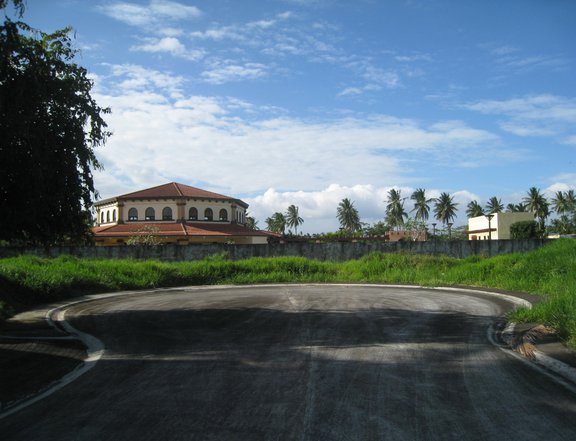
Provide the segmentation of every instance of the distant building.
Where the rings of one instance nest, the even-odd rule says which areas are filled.
[[[178,183],[170,183],[95,202],[96,218],[96,225],[93,229],[96,244],[103,246],[125,245],[130,238],[146,235],[156,236],[160,243],[185,245],[199,243],[266,244],[270,237],[276,237],[275,233],[250,229],[245,226],[248,204],[239,199],[215,193]]]
[[[518,222],[535,220],[533,213],[527,212],[503,212],[493,214],[490,221],[487,215],[470,218],[468,220],[468,240],[486,240],[511,239],[510,229],[511,225]]]

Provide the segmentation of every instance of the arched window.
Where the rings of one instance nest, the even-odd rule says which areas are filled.
[[[116,210],[114,209],[112,213],[112,221],[115,222],[116,222]]]
[[[213,219],[213,212],[211,208],[206,208],[204,214],[204,216],[205,220],[212,221]]]
[[[228,219],[228,213],[226,209],[221,209],[219,213],[219,220],[222,221],[227,221]]]
[[[110,211],[107,211],[106,214],[106,222],[109,223],[110,221]]]
[[[169,207],[165,207],[162,212],[162,220],[166,221],[167,220],[172,220],[172,209]]]
[[[105,215],[103,211],[102,211],[100,215],[100,223],[102,224],[104,223]]]
[[[138,212],[136,208],[130,208],[128,214],[128,220],[131,221],[137,221],[138,219]]]
[[[198,218],[198,211],[195,207],[191,207],[189,210],[189,220],[197,220]]]
[[[154,208],[150,207],[148,207],[145,212],[145,220],[155,220],[155,212]]]

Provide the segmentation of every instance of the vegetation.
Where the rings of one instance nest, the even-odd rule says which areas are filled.
[[[93,183],[92,170],[101,168],[93,149],[104,143],[109,134],[102,116],[110,110],[99,107],[91,95],[93,83],[85,69],[74,62],[77,52],[73,47],[70,27],[49,34],[33,29],[24,23],[6,18],[0,26],[0,159],[0,205],[2,209],[0,220],[0,239],[14,243],[49,244],[68,242],[81,242],[89,239],[92,200],[96,195]],[[14,0],[13,3],[21,17],[24,9],[24,1]],[[0,0],[0,8],[7,8],[9,1]]]
[[[80,259],[68,256],[50,259],[27,256],[0,260],[0,306],[6,315],[11,307],[17,309],[89,292],[191,285],[267,283],[277,282],[290,283],[334,283],[339,282],[362,283],[390,283],[435,286],[463,285],[493,288],[530,293],[542,296],[543,301],[530,310],[520,310],[512,314],[513,319],[544,323],[555,328],[572,346],[576,348],[576,271],[576,240],[562,239],[530,253],[504,255],[490,258],[477,256],[464,259],[407,254],[393,254],[375,253],[360,259],[340,263],[311,260],[302,257],[254,258],[231,262],[224,254],[200,261],[172,263],[153,261]]]
[[[298,226],[303,224],[304,220],[299,216],[299,208],[294,205],[290,205],[287,210],[285,217],[287,226],[295,229],[295,234],[298,235]]]
[[[514,223],[510,227],[510,233],[512,239],[529,239],[538,237],[538,224],[534,221],[523,221]]]
[[[337,208],[337,218],[340,224],[341,230],[342,230],[349,234],[354,234],[362,229],[362,225],[358,211],[354,206],[354,202],[349,200],[348,198],[344,198],[340,203]]]

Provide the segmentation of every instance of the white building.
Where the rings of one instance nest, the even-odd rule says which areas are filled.
[[[468,240],[486,240],[511,239],[510,226],[516,222],[529,221],[534,221],[534,214],[530,212],[502,212],[470,218],[468,220]]]

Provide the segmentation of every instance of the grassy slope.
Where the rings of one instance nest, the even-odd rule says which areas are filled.
[[[333,282],[414,284],[428,286],[464,285],[505,289],[541,295],[546,299],[531,310],[520,310],[512,316],[516,320],[541,322],[557,328],[572,346],[576,348],[576,240],[560,240],[530,253],[505,255],[490,258],[474,257],[462,260],[449,258],[404,254],[372,254],[361,259],[341,263],[316,261],[298,257],[276,258],[255,258],[239,261],[229,261],[220,257],[194,262],[164,263],[156,261],[93,260],[62,257],[55,259],[45,259],[27,256],[0,260],[0,314],[3,306],[5,315],[11,306],[19,308],[89,292],[185,285],[265,283],[280,282],[294,283],[303,282],[329,283]]]

